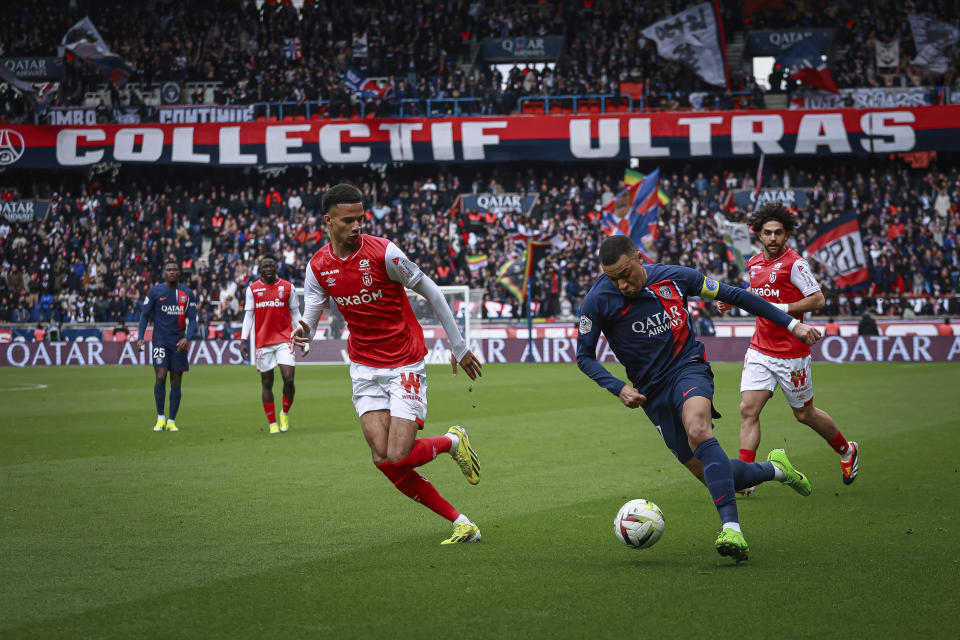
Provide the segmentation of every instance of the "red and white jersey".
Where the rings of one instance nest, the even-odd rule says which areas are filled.
[[[325,245],[313,256],[306,271],[304,286],[305,303],[309,307],[325,305],[330,298],[336,303],[349,328],[348,353],[351,361],[376,368],[392,368],[414,364],[427,355],[422,329],[407,299],[405,287],[413,288],[423,276],[418,266],[410,261],[394,243],[384,238],[361,234],[357,251],[343,260],[333,253],[331,244]]]
[[[796,302],[820,290],[818,282],[812,273],[808,262],[789,246],[783,253],[771,260],[765,260],[762,252],[752,257],[747,263],[750,279],[750,291],[771,303],[789,303]],[[762,353],[779,358],[793,358],[804,357],[810,354],[810,348],[799,340],[787,329],[767,319],[759,317],[756,320],[756,328],[750,343],[750,347]],[[803,313],[791,313],[792,316],[802,321]]]
[[[293,285],[287,280],[279,279],[272,284],[265,283],[261,278],[248,285],[246,290],[245,311],[254,311],[255,347],[260,348],[289,342],[295,316],[299,317],[299,302]]]

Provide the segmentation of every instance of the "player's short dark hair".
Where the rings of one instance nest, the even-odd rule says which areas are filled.
[[[276,255],[272,253],[265,253],[260,256],[259,262],[261,263],[265,260],[269,259],[274,261],[275,263],[279,262]]]
[[[782,224],[787,235],[791,235],[796,226],[796,218],[782,203],[768,203],[752,214],[747,221],[748,224],[755,233],[759,234],[764,224],[770,221],[776,221]]]
[[[182,270],[182,268],[179,260],[175,258],[171,257],[163,261],[163,270],[169,264],[174,264],[177,268]]]
[[[362,193],[357,187],[343,182],[332,187],[325,192],[322,199],[322,209],[324,214],[329,214],[330,210],[334,207],[341,204],[351,204],[362,203],[363,199]]]
[[[601,265],[608,266],[615,264],[621,256],[635,256],[638,250],[635,244],[629,236],[618,234],[606,238],[601,244],[599,248],[599,257]]]

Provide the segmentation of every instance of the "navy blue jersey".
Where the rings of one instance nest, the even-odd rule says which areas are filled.
[[[596,359],[596,350],[601,332],[606,337],[609,347],[623,366],[632,385],[641,393],[648,395],[658,390],[682,366],[690,360],[704,360],[704,346],[695,340],[687,310],[687,298],[691,296],[722,300],[787,327],[794,319],[757,296],[742,289],[717,282],[690,268],[672,265],[654,264],[645,266],[648,277],[646,285],[638,297],[626,298],[604,274],[598,278],[584,299],[579,327],[577,358],[579,368],[601,386],[618,395],[624,383],[609,373]]]
[[[139,324],[139,336],[143,337],[149,320],[152,315],[154,328],[152,343],[172,347],[182,338],[191,339],[196,331],[197,319],[196,299],[192,291],[182,285],[173,290],[165,285],[156,285],[151,287],[144,302]]]

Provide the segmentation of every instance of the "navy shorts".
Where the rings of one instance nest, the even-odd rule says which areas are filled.
[[[151,357],[154,368],[165,368],[171,372],[183,373],[189,370],[187,351],[177,352],[176,345],[162,345],[154,343],[152,347]]]
[[[657,394],[653,394],[643,408],[648,417],[660,433],[666,445],[680,462],[684,463],[693,457],[682,421],[682,406],[690,397],[701,396],[711,399],[711,410],[714,418],[722,417],[712,406],[712,399],[714,391],[714,383],[713,374],[709,364],[702,360],[692,360],[679,369]]]

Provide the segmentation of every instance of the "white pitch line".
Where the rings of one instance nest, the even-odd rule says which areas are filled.
[[[14,387],[0,387],[0,392],[8,392],[23,391],[38,390],[47,389],[48,385],[36,383],[36,384]]]

